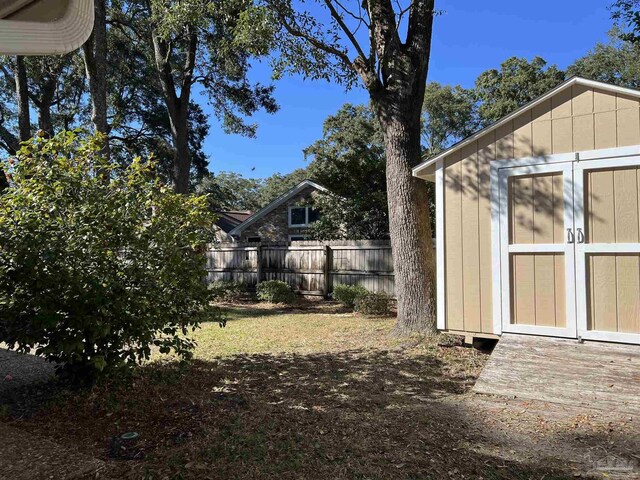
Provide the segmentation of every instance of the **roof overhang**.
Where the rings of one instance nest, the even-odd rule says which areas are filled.
[[[234,236],[240,235],[243,230],[273,210],[304,190],[305,189],[310,187],[325,193],[329,192],[326,188],[310,180],[304,180],[290,190],[286,192],[261,209],[256,212],[239,225],[229,232],[229,235]]]
[[[94,17],[94,5],[93,0],[0,0],[0,55],[48,55],[68,53],[79,48],[87,40],[93,29]]]
[[[548,92],[517,109],[503,118],[471,135],[438,154],[426,160],[413,168],[413,175],[426,180],[433,181],[433,177],[438,161],[443,159],[454,152],[475,141],[494,130],[507,123],[526,111],[542,103],[562,91],[575,85],[580,85],[591,88],[596,88],[602,90],[636,97],[640,97],[640,91],[580,77],[571,77]]]

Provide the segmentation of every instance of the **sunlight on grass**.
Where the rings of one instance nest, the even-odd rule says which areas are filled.
[[[398,340],[388,336],[395,322],[395,318],[363,318],[350,313],[338,314],[283,312],[253,308],[233,307],[224,307],[229,320],[225,328],[220,328],[217,323],[205,323],[192,335],[198,343],[194,357],[201,359],[209,359],[240,354],[267,353],[306,353],[336,351],[362,348],[385,347],[391,348],[398,344]]]

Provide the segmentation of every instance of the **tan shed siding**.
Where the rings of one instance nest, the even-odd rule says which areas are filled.
[[[489,162],[493,160],[508,159],[532,155],[536,156],[640,144],[640,106],[637,99],[580,86],[573,86],[482,137],[460,151],[454,152],[445,159],[445,263],[446,321],[448,329],[492,333],[492,291],[491,220]],[[563,232],[562,225],[554,220],[554,239]],[[552,183],[555,210],[555,190],[562,187],[555,179]],[[563,312],[556,294],[555,311]],[[554,263],[559,265],[561,259],[554,258]],[[555,313],[554,322],[559,318],[560,313]],[[541,265],[550,261],[545,257]],[[556,266],[553,271],[558,275]]]
[[[566,326],[565,301],[564,260],[563,254],[516,254],[511,256],[512,282],[511,286],[512,298],[512,319],[514,324],[543,326],[562,327]]]
[[[586,234],[588,243],[635,243],[640,242],[640,167],[623,168],[589,171],[585,173],[585,183],[586,187],[585,204]]]
[[[564,220],[563,177],[562,172],[542,175],[514,177],[510,179],[509,187],[510,243],[515,244],[543,244],[564,243],[563,224]]]
[[[640,254],[625,254],[609,255],[601,254],[599,255],[589,255],[587,264],[588,288],[588,302],[587,329],[592,330],[627,333],[640,333]]]

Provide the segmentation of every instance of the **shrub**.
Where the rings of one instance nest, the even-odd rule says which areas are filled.
[[[236,302],[245,298],[247,294],[247,287],[244,282],[232,280],[231,281],[217,280],[209,283],[209,289],[212,295],[213,300],[225,302]]]
[[[366,294],[356,298],[355,305],[355,309],[356,311],[365,315],[380,316],[388,315],[389,314],[391,298],[386,293],[382,292],[377,293],[375,292],[367,292]]]
[[[333,287],[332,298],[337,301],[338,301],[347,307],[352,308],[355,306],[356,299],[361,296],[365,295],[369,292],[366,288],[361,285],[352,285],[338,284]]]
[[[290,285],[285,282],[277,280],[271,280],[258,283],[256,290],[258,300],[274,303],[282,303],[287,304],[295,302],[295,293],[290,286]]]
[[[197,326],[200,316],[205,314],[211,296],[203,279],[206,274],[204,248],[213,235],[213,218],[208,212],[205,197],[175,195],[157,179],[153,163],[136,158],[126,167],[106,162],[99,154],[100,138],[80,139],[76,133],[63,132],[51,139],[37,138],[22,147],[16,160],[2,166],[11,173],[11,184],[0,196],[0,340],[22,352],[35,348],[37,354],[60,364],[57,370],[77,381],[88,382],[105,373],[149,358],[153,345],[164,353],[173,351],[183,358],[189,358],[193,342],[185,335]]]

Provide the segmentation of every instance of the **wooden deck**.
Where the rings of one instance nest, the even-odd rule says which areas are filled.
[[[522,335],[504,334],[499,341],[488,362],[476,383],[474,391],[479,393],[510,396],[632,414],[640,416],[640,346],[593,342],[581,344],[574,340]]]

